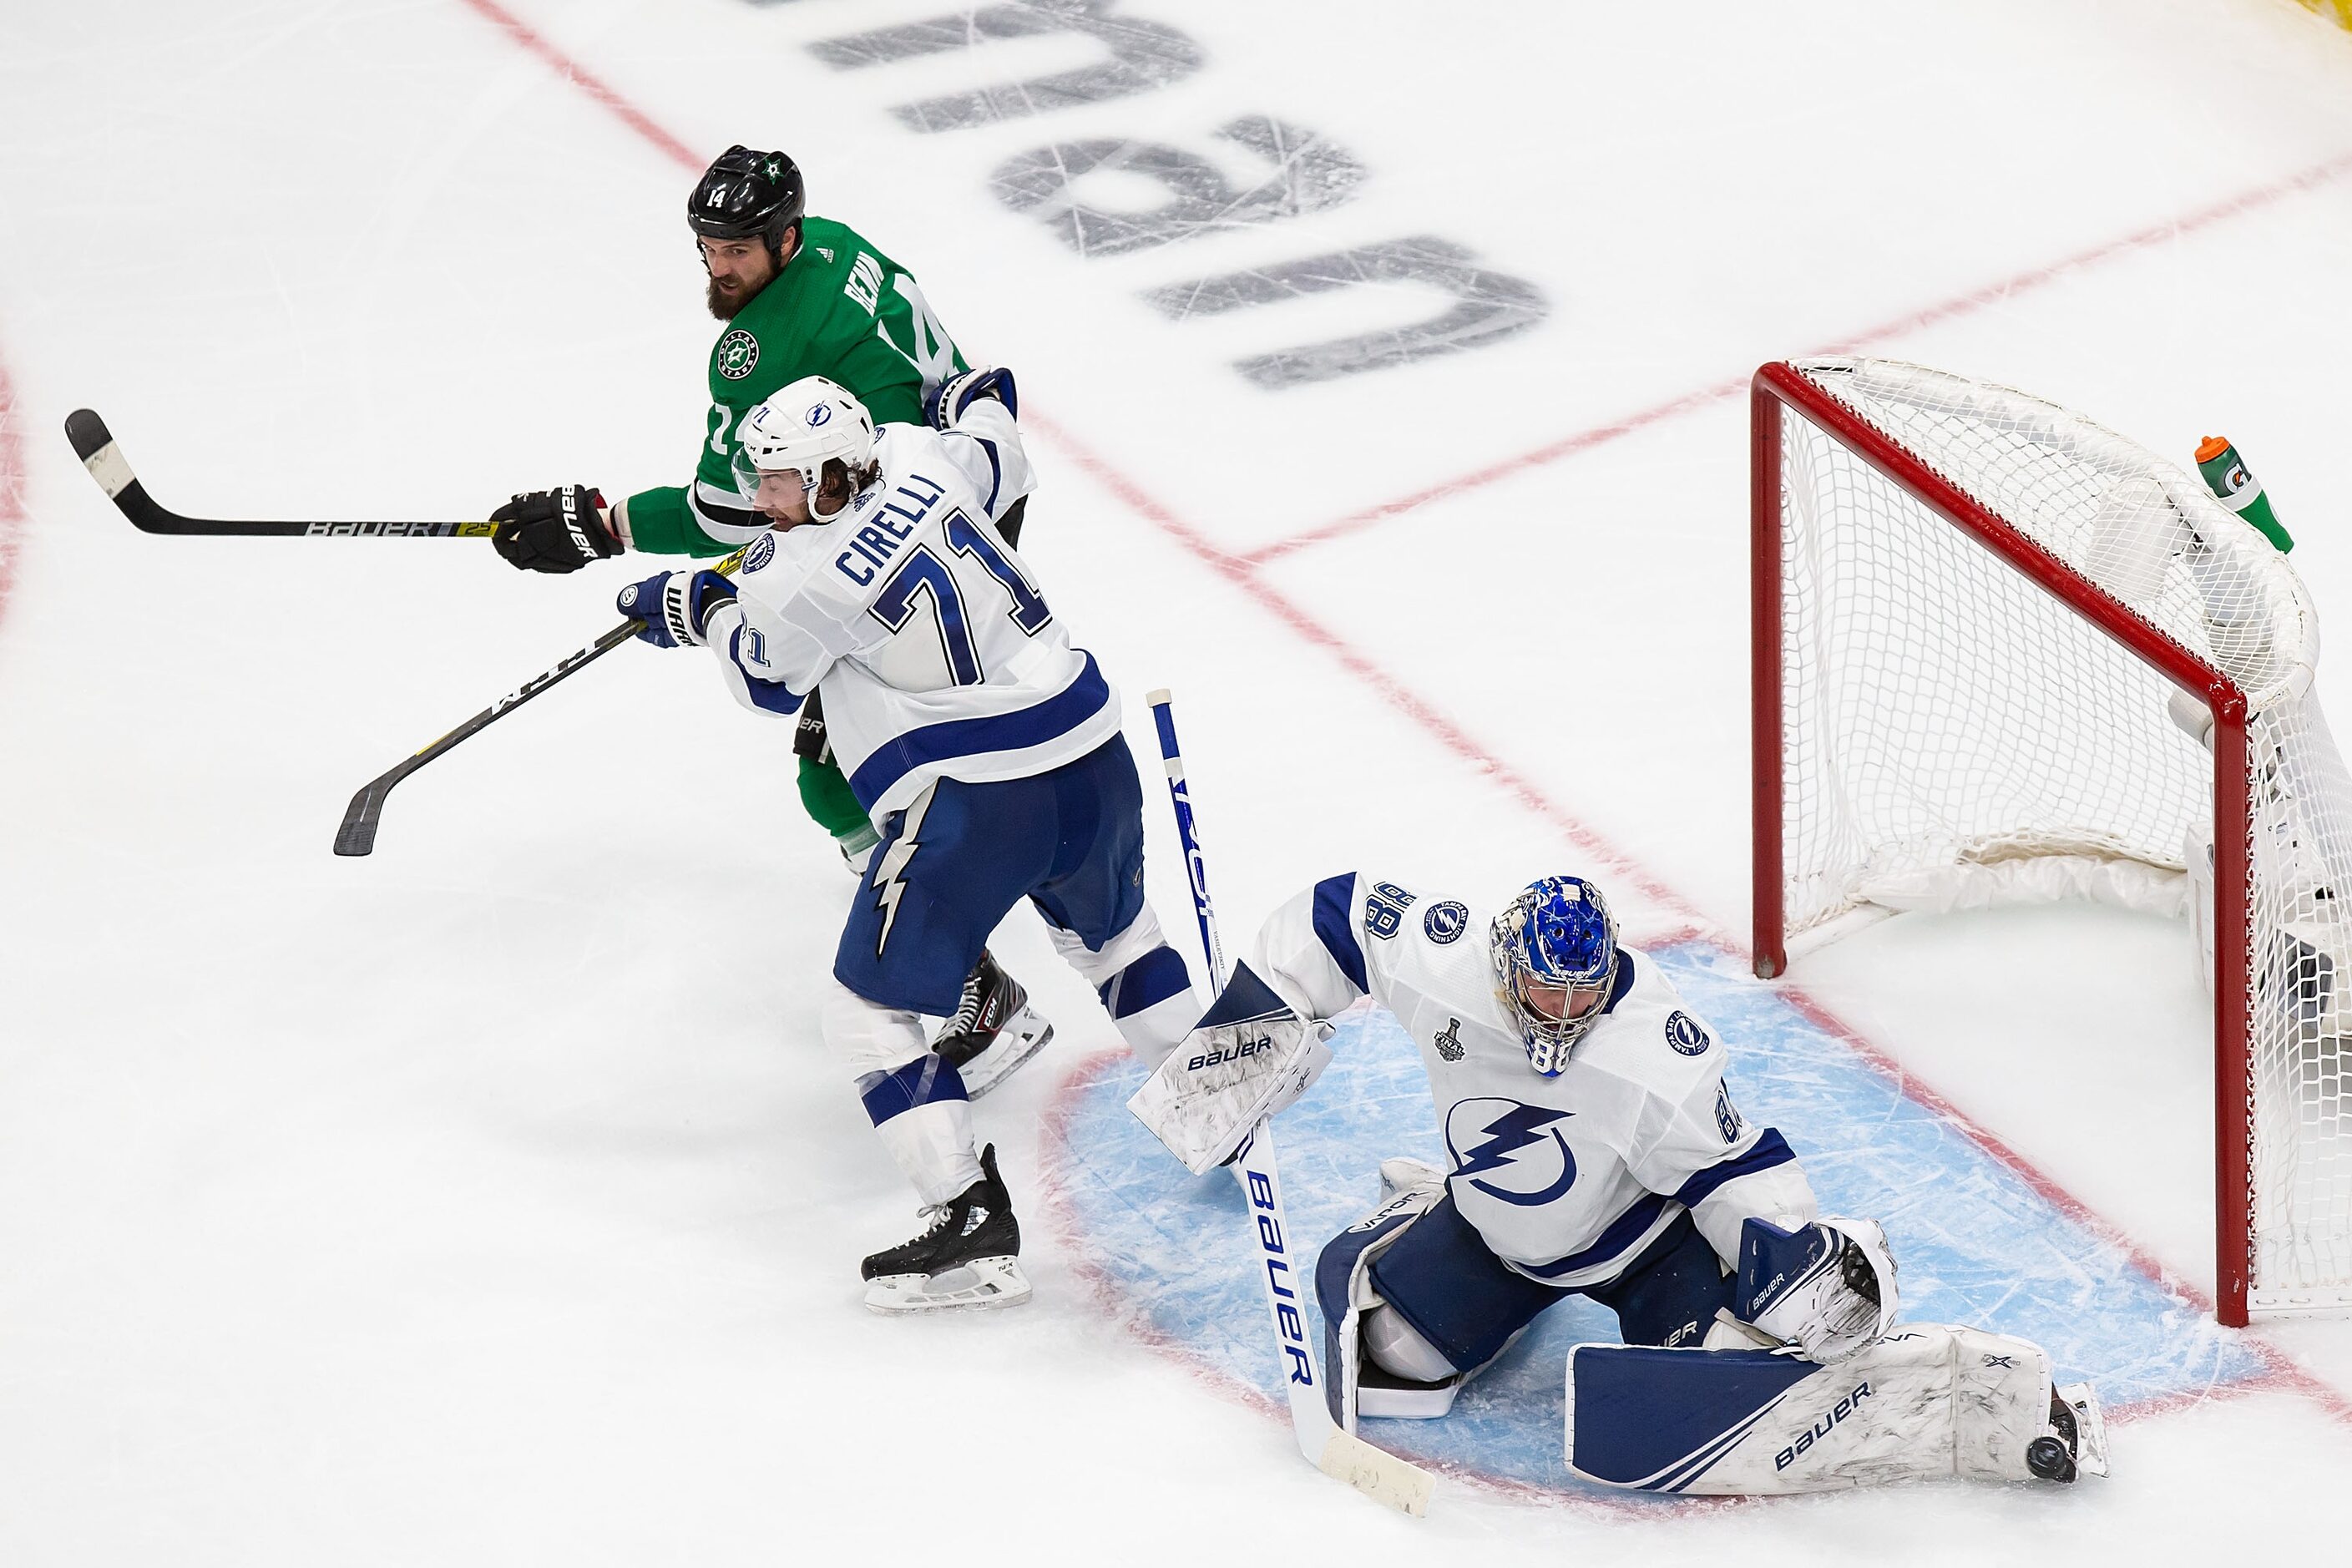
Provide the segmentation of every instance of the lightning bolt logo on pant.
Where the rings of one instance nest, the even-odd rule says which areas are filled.
[[[871,883],[877,890],[877,901],[884,916],[875,949],[877,956],[882,952],[890,936],[906,887],[902,878],[907,867],[920,846],[918,837],[935,792],[935,786],[926,788],[903,813],[896,837],[876,859]]]

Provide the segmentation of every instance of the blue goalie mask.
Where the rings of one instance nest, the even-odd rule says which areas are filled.
[[[1555,875],[1526,887],[1494,920],[1490,928],[1490,953],[1498,1000],[1517,1024],[1533,1068],[1547,1077],[1564,1068],[1571,1048],[1601,1017],[1619,964],[1615,921],[1599,890],[1579,878]]]

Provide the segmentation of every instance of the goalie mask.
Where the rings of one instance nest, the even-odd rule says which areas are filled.
[[[1534,1070],[1548,1077],[1561,1071],[1575,1043],[1602,1016],[1619,964],[1615,921],[1599,890],[1575,876],[1555,876],[1532,883],[1495,918],[1490,928],[1490,954],[1497,998],[1517,1025]]]
[[[782,388],[747,415],[738,427],[739,445],[731,461],[739,492],[756,506],[762,476],[794,471],[808,500],[810,520],[821,523],[835,520],[847,508],[847,497],[830,512],[818,510],[818,495],[828,462],[841,462],[853,497],[866,480],[872,463],[877,431],[866,408],[853,394],[823,376],[807,376]]]

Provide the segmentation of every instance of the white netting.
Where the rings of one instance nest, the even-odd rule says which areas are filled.
[[[1857,452],[1790,407],[1783,415],[1781,513],[1785,921],[1792,935],[1873,900],[1895,907],[1971,907],[2016,897],[2097,896],[2147,909],[2195,905],[2210,964],[2210,888],[2184,894],[2184,868],[2210,882],[2213,761],[2199,737],[2206,711],[2100,626],[1870,466]],[[2190,476],[2093,423],[2025,395],[1898,363],[1837,359],[1798,364],[1805,379],[2149,626],[2235,683],[2247,698],[2253,973],[2221,978],[2249,994],[2252,1215],[2256,1305],[2352,1291],[2352,1118],[2340,1027],[2352,1028],[2352,929],[2336,898],[2352,891],[2352,787],[2310,688],[2319,637],[2309,603],[2285,558]]]

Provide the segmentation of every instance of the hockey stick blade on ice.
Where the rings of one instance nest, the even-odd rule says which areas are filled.
[[[1409,1462],[1341,1429],[1329,1413],[1313,1347],[1301,1281],[1308,1276],[1297,1264],[1281,1195],[1278,1161],[1269,1119],[1258,1121],[1231,1165],[1248,1202],[1250,1233],[1257,1254],[1295,1435],[1302,1454],[1318,1468],[1381,1503],[1414,1516],[1425,1516],[1437,1478]],[[1184,770],[1173,726],[1171,695],[1162,689],[1146,698],[1153,713],[1213,994],[1223,989],[1224,964]]]
[[[365,857],[373,852],[385,803],[392,789],[412,773],[598,658],[632,639],[646,623],[632,619],[614,626],[590,645],[572,654],[361,788],[351,800],[334,841],[334,854],[342,857]],[[738,550],[709,569],[731,574],[740,563],[742,552]]]
[[[92,478],[134,526],[152,534],[212,536],[430,537],[489,538],[496,527],[488,521],[235,521],[184,517],[157,504],[135,474],[102,418],[92,410],[79,409],[68,416],[65,424],[67,437]]]

